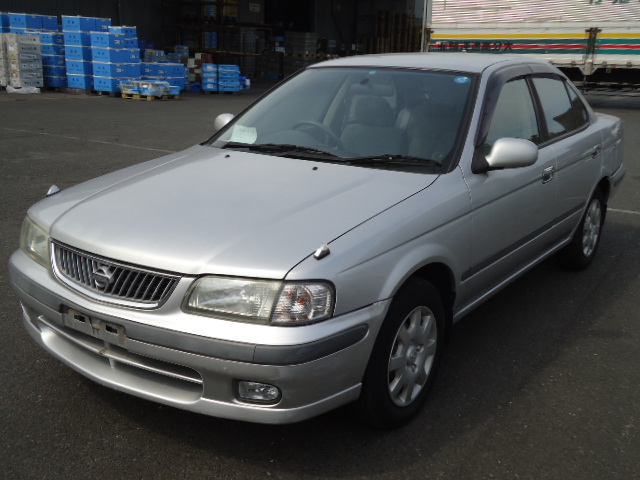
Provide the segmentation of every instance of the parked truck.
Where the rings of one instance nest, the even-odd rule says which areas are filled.
[[[426,48],[430,51],[484,52],[532,56],[548,61],[561,69],[577,84],[585,89],[614,89],[618,91],[640,93],[640,0],[543,0],[536,1],[514,0],[432,0],[428,3]]]

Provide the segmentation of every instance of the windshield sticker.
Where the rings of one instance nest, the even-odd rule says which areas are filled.
[[[460,84],[466,84],[470,82],[470,78],[465,76],[459,76],[454,79],[455,83]]]
[[[373,70],[371,71],[369,71],[369,75],[374,75],[378,72],[374,70]]]
[[[231,142],[235,142],[249,144],[254,144],[257,139],[257,132],[256,128],[239,125],[235,125],[230,139],[228,140]]]

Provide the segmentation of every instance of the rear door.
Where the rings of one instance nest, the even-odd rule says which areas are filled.
[[[533,77],[532,82],[540,102],[547,132],[547,142],[555,152],[557,163],[555,177],[558,194],[555,209],[558,230],[568,236],[576,226],[596,183],[600,177],[602,156],[602,135],[598,121],[591,122],[587,108],[573,88],[560,76],[547,75]]]

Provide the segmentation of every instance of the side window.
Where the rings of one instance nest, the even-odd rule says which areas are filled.
[[[579,128],[585,124],[588,118],[586,111],[584,107],[577,96],[572,101],[562,80],[551,78],[534,78],[533,82],[540,100],[550,139],[566,134]]]
[[[578,125],[578,127],[583,127],[589,123],[589,115],[586,107],[583,102],[575,91],[571,88],[567,88],[572,106],[572,109]]]
[[[537,145],[540,141],[539,130],[533,102],[528,84],[525,79],[517,79],[506,83],[502,88],[489,130],[486,143],[489,149],[498,139],[506,137],[528,139]]]

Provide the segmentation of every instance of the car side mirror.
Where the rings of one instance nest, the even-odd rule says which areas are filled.
[[[537,161],[538,155],[538,149],[536,145],[529,140],[514,138],[501,138],[495,142],[489,154],[485,156],[480,153],[481,148],[477,149],[473,161],[473,173],[485,173],[491,170],[518,168],[532,165]]]
[[[229,123],[229,122],[236,116],[230,113],[224,113],[217,116],[214,121],[214,128],[215,132],[219,131]]]

